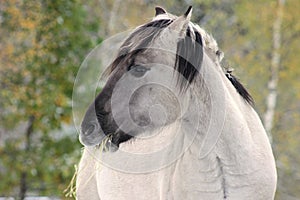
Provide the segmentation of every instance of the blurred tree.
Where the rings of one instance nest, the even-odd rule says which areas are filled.
[[[7,140],[5,146],[0,148],[1,169],[0,195],[17,195],[19,186],[19,196],[22,200],[28,191],[49,195],[61,195],[69,180],[72,175],[72,166],[68,157],[74,155],[79,156],[80,152],[75,155],[73,151],[81,152],[78,142],[75,143],[73,137],[60,136],[56,139],[47,134],[52,130],[60,128],[63,123],[69,123],[71,115],[71,99],[73,82],[79,66],[84,57],[99,40],[98,34],[99,24],[97,17],[87,16],[89,5],[84,5],[78,0],[33,1],[29,0],[5,0],[0,2],[1,27],[0,32],[1,37],[0,56],[1,60],[0,69],[0,83],[1,87],[0,96],[0,108],[1,112],[0,119],[1,126],[7,129],[17,127],[23,122],[28,123],[23,128],[23,132],[18,134],[21,136],[14,139]]]
[[[281,30],[282,26],[283,10],[285,2],[285,0],[278,0],[278,5],[275,9],[277,14],[273,24],[273,44],[272,46],[273,48],[271,56],[270,72],[270,77],[268,81],[268,92],[266,100],[266,111],[264,115],[264,125],[268,134],[271,144],[272,142],[272,135],[271,131],[273,127],[274,116],[277,99],[278,78],[280,63],[281,65],[281,55],[280,51],[281,45]]]
[[[116,0],[100,0],[98,9],[100,9],[101,17],[101,27],[100,34],[106,38],[120,32],[128,30],[148,21],[150,17],[154,14],[154,7],[148,7],[146,3],[142,0],[122,0],[124,1]]]
[[[285,2],[284,7],[281,1],[270,1],[272,0],[253,3],[248,1],[241,1],[236,6],[236,14],[241,28],[245,30],[243,35],[240,35],[233,46],[236,50],[235,53],[230,55],[233,61],[237,66],[240,65],[244,68],[238,67],[240,74],[249,86],[256,102],[256,107],[262,117],[265,112],[274,116],[272,124],[267,125],[267,130],[272,133],[273,142],[272,144],[277,164],[278,172],[278,186],[276,199],[286,199],[299,198],[300,170],[299,169],[300,158],[298,152],[300,146],[299,133],[300,101],[299,94],[295,91],[300,91],[299,77],[300,71],[299,65],[300,61],[299,57],[296,52],[299,52],[300,45],[299,14],[296,10],[300,9],[300,3],[296,0],[290,0]],[[276,99],[270,100],[270,96],[277,97],[277,103],[275,104]]]

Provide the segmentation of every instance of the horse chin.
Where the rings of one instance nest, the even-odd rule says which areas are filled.
[[[96,137],[92,136],[94,135],[85,136],[84,134],[80,134],[79,141],[85,146],[93,146],[100,149],[101,147],[101,151],[106,152],[115,152],[119,149],[119,145],[128,141],[132,138],[134,137],[130,135],[123,132],[118,132],[112,135],[108,134],[100,134]]]
[[[87,135],[82,133],[79,135],[79,139],[82,145],[83,144],[85,146],[94,146],[98,145],[102,142],[105,137],[105,135],[100,133],[96,134],[91,134]]]

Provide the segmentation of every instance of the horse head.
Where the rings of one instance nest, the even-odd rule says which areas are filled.
[[[182,116],[187,103],[188,95],[183,95],[182,90],[187,93],[186,89],[197,74],[202,61],[202,39],[198,32],[194,32],[190,22],[192,9],[190,6],[185,14],[179,17],[167,14],[164,9],[157,7],[155,18],[150,22],[139,27],[133,31],[125,41],[120,48],[117,56],[107,70],[108,80],[101,91],[87,110],[81,125],[81,130],[80,139],[83,144],[89,146],[98,145],[105,137],[109,136],[112,144],[116,147],[121,143],[145,133],[150,133],[154,130],[175,122]]]

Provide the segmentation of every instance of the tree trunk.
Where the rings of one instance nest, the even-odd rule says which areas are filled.
[[[110,14],[110,18],[109,20],[107,34],[111,35],[111,34],[115,33],[116,29],[116,25],[117,23],[116,18],[117,20],[119,8],[122,1],[120,0],[114,0],[113,6]]]
[[[20,191],[19,196],[20,200],[21,200],[25,199],[27,190],[28,190],[27,173],[28,168],[26,165],[28,157],[26,156],[23,161],[24,167],[23,166],[23,171],[21,172],[20,185]],[[28,155],[29,157],[29,154],[31,146],[31,136],[33,132],[33,125],[35,118],[34,116],[30,116],[28,120],[28,124],[25,135],[25,155]]]
[[[268,83],[268,94],[266,100],[266,111],[264,117],[264,125],[270,141],[272,144],[272,133],[271,133],[273,125],[275,111],[278,92],[277,90],[278,82],[278,78],[279,68],[281,60],[280,54],[281,42],[281,29],[283,14],[283,9],[285,2],[285,0],[278,0],[277,14],[273,26],[273,44],[272,57],[270,69],[271,74]]]

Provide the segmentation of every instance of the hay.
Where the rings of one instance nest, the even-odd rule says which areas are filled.
[[[65,195],[65,197],[73,198],[76,199],[76,180],[78,173],[78,169],[77,165],[74,165],[75,171],[71,180],[69,184],[65,190],[63,192]]]
[[[76,199],[76,180],[79,172],[78,171],[78,166],[76,165],[74,165],[75,171],[69,184],[65,190],[63,192],[65,195],[65,197],[72,198]],[[99,145],[96,145],[96,149],[100,150],[100,156],[103,151],[108,151],[107,143],[111,143],[112,138],[112,134],[108,134],[102,141]],[[97,161],[97,164],[95,170],[100,170],[100,166]],[[90,176],[89,180],[91,178]]]

